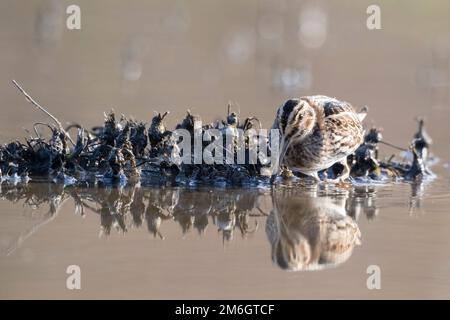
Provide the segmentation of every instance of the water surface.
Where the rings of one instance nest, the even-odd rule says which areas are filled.
[[[2,185],[0,206],[1,216],[0,297],[5,298],[264,298],[450,298],[449,262],[450,228],[448,178],[443,177],[431,182],[382,185],[284,185],[271,188],[229,189],[147,188],[136,186],[100,188],[73,188],[54,184]],[[70,291],[66,287],[66,267],[74,264],[80,266],[82,273],[82,289]],[[381,290],[367,289],[367,268],[373,264],[381,269]]]

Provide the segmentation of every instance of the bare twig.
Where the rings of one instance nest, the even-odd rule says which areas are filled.
[[[47,126],[53,133],[54,128],[50,125],[46,123],[38,122],[37,122],[33,124],[34,131],[38,139],[41,139],[41,135],[39,133],[37,129],[37,126],[41,125],[43,126]]]
[[[379,143],[386,145],[395,149],[397,149],[401,151],[408,151],[408,149],[403,148],[384,141],[379,141]]]
[[[161,116],[161,120],[163,120],[170,112],[171,111],[167,111]]]
[[[63,127],[60,121],[48,111],[33,99],[15,80],[12,80],[13,83],[17,88],[25,97],[26,99],[38,109],[44,113],[48,116],[55,122],[59,129],[74,146],[75,144],[73,140],[72,140],[70,136]]]

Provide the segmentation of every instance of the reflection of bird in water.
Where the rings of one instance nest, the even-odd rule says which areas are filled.
[[[313,177],[319,181],[318,172],[328,168],[339,162],[345,167],[340,179],[343,180],[349,177],[350,171],[347,161],[347,157],[354,152],[363,141],[364,131],[361,122],[366,114],[366,110],[356,113],[350,104],[325,96],[311,96],[289,100],[279,108],[272,129],[280,129],[281,139],[279,165],[285,165],[290,169]]]
[[[331,266],[335,266],[344,262],[351,256],[354,246],[360,244],[360,231],[355,221],[350,217],[346,215],[345,206],[345,199],[337,200],[330,198],[293,197],[282,190],[273,194],[273,210],[266,222],[266,232],[272,248],[272,259],[280,268],[291,271],[306,270],[320,270]]]

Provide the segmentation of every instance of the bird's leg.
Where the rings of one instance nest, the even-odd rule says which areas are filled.
[[[313,178],[314,178],[315,182],[321,182],[321,180],[318,174],[318,172],[312,172],[314,173],[309,173],[308,176],[309,176]]]
[[[340,177],[339,178],[340,181],[343,182],[349,178],[350,176],[350,171],[351,171],[349,166],[347,162],[347,158],[345,158],[345,159],[341,161],[341,163],[344,167],[343,171]]]
[[[347,162],[347,158],[346,158],[339,162],[339,163],[343,165],[343,170],[340,176],[335,178],[336,179],[326,179],[326,182],[333,183],[341,183],[348,179],[350,175],[350,168]]]

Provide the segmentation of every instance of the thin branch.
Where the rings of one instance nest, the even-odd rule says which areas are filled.
[[[15,80],[12,80],[13,83],[17,88],[25,97],[26,99],[38,109],[44,113],[48,116],[55,122],[58,127],[58,128],[67,138],[74,146],[75,144],[73,140],[72,140],[70,136],[64,129],[60,121],[48,111],[33,99]]]
[[[386,145],[392,148],[397,149],[401,151],[408,151],[408,149],[403,148],[384,141],[379,141],[379,143]]]

